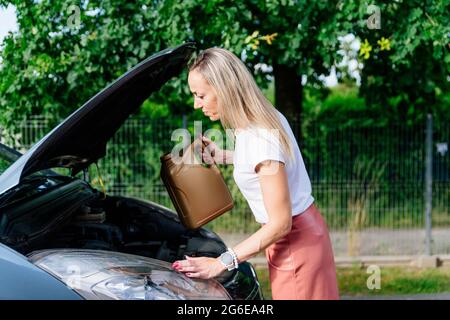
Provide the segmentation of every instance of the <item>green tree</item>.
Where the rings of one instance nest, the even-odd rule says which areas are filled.
[[[70,1],[1,1],[4,7],[10,2],[16,6],[18,26],[18,32],[9,34],[4,40],[1,51],[0,80],[0,96],[1,124],[7,128],[13,129],[16,121],[33,114],[44,114],[52,118],[55,122],[63,118],[128,69],[151,54],[168,46],[179,43],[175,33],[170,39],[166,36],[170,32],[156,10],[157,4],[147,7],[144,1],[127,2],[115,0],[74,2]],[[171,92],[172,97],[178,95],[176,90]],[[179,91],[183,88],[179,85],[174,87]]]
[[[337,36],[341,34],[343,29],[340,25],[341,12],[336,9],[338,1],[257,0],[235,1],[211,0],[206,3],[199,1],[183,1],[179,4],[175,1],[163,1],[165,9],[161,14],[170,13],[166,20],[173,20],[173,17],[182,17],[179,25],[187,27],[186,32],[188,37],[197,40],[201,49],[213,46],[222,46],[232,51],[239,56],[245,55],[245,62],[252,71],[261,87],[266,87],[270,81],[268,75],[273,76],[275,83],[275,106],[288,116],[301,116],[303,95],[302,77],[306,77],[310,85],[321,85],[320,76],[328,73],[335,59],[335,54],[338,43]],[[272,67],[272,71],[267,73],[258,68],[262,64]]]
[[[378,106],[387,113],[392,114],[395,121],[416,121],[422,119],[425,114],[429,112],[439,113],[439,108],[449,91],[450,50],[450,23],[449,19],[450,1],[417,0],[399,1],[376,1],[380,22],[379,28],[372,28],[366,22],[370,15],[376,15],[376,11],[368,9],[371,2],[365,1],[359,1],[359,10],[349,11],[349,18],[353,21],[363,21],[363,25],[355,23],[349,31],[361,38],[361,48],[358,56],[364,65],[362,72],[360,92],[369,106]]]
[[[231,2],[222,0],[200,1],[188,0],[180,2],[175,0],[130,2],[115,0],[95,1],[9,1],[1,0],[0,5],[14,4],[18,15],[19,31],[5,38],[1,52],[2,65],[0,71],[0,104],[2,126],[11,127],[15,121],[31,114],[44,114],[52,116],[56,121],[65,116],[95,93],[136,63],[155,51],[190,40],[196,40],[200,49],[219,45],[231,50],[240,56],[245,52],[247,65],[251,68],[261,86],[265,86],[269,81],[267,74],[257,69],[256,65],[264,63],[274,68],[276,106],[288,115],[297,115],[301,113],[302,92],[301,75],[307,76],[310,83],[319,83],[318,76],[327,72],[333,62],[334,48],[337,44],[336,35],[339,29],[336,25],[335,4],[331,5],[328,1],[309,2],[305,1],[270,1],[256,0]],[[172,107],[172,112],[185,112],[191,101],[185,79],[179,77],[152,97],[154,103],[164,103]]]
[[[242,57],[255,76],[260,86],[265,87],[274,77],[275,83],[275,106],[288,116],[301,116],[304,87],[301,80],[306,78],[308,86],[318,88],[323,86],[320,78],[341,58],[336,52],[339,45],[338,36],[352,33],[359,37],[364,45],[360,58],[363,63],[361,93],[370,105],[390,105],[393,112],[404,117],[433,108],[448,91],[448,74],[450,59],[448,53],[449,25],[448,21],[449,3],[445,1],[377,1],[381,16],[381,29],[369,29],[367,25],[369,1],[248,0],[230,1],[168,0],[127,2],[122,0],[40,1],[0,0],[1,7],[11,3],[16,7],[19,30],[4,39],[0,52],[0,125],[12,129],[16,121],[32,114],[45,114],[58,121],[142,59],[159,50],[191,40],[196,41],[200,49],[221,45]],[[184,76],[172,80],[150,99],[154,106],[169,106],[171,114],[180,114],[192,109],[192,101]],[[258,68],[263,63],[273,68],[266,73]]]

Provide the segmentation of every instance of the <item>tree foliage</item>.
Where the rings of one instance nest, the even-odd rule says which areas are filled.
[[[352,33],[359,37],[362,43],[360,60],[364,65],[360,92],[370,105],[386,105],[397,114],[417,116],[435,106],[449,89],[449,1],[417,0],[377,1],[381,16],[381,29],[369,29],[367,25],[369,1],[246,0],[232,1],[218,0],[188,0],[126,1],[120,0],[60,1],[40,0],[10,1],[0,0],[0,7],[12,3],[17,11],[18,31],[7,36],[0,48],[0,99],[1,125],[13,129],[15,121],[33,114],[44,114],[59,121],[135,64],[157,51],[188,41],[196,41],[200,50],[214,46],[225,47],[243,58],[261,87],[265,87],[275,74],[275,103],[279,109],[292,115],[301,113],[303,78],[309,87],[321,88],[322,82],[320,76],[329,73],[331,67],[341,58],[337,52],[340,35]],[[179,114],[191,110],[192,102],[186,82],[185,73],[150,98],[154,106],[169,105],[171,114]],[[273,71],[260,69],[261,64],[273,66]]]
[[[402,121],[409,120],[414,121],[421,120],[426,113],[440,110],[440,107],[449,91],[450,69],[450,22],[449,18],[450,2],[446,1],[418,0],[400,0],[396,1],[376,1],[379,10],[381,21],[379,28],[368,28],[367,25],[349,30],[361,39],[360,61],[364,64],[360,92],[369,106],[381,106],[387,113],[391,113],[396,121]],[[371,2],[361,1],[359,5],[360,10],[349,11],[349,19],[354,21],[369,17],[366,10]]]
[[[72,1],[15,1],[19,31],[5,37],[1,53],[2,63],[0,71],[0,107],[2,112],[1,123],[9,128],[17,120],[32,114],[43,114],[53,117],[56,122],[78,107],[93,95],[134,65],[151,54],[173,43],[179,43],[175,38],[168,39],[166,26],[155,8],[145,7],[145,1],[138,1],[131,3],[125,1],[107,0],[105,1],[85,1],[79,4],[79,20]]]
[[[2,65],[0,71],[0,104],[2,126],[11,127],[15,121],[31,114],[45,114],[54,117],[55,121],[61,119],[118,76],[147,56],[166,47],[192,40],[197,42],[200,49],[215,46],[228,48],[240,56],[245,49],[247,54],[246,62],[262,87],[268,83],[267,74],[256,68],[259,62],[271,65],[276,62],[294,69],[297,76],[293,81],[300,83],[301,75],[307,75],[311,81],[318,79],[318,75],[327,71],[333,61],[333,48],[337,42],[334,32],[333,7],[326,1],[311,2],[303,1],[268,1],[256,0],[231,2],[222,0],[200,1],[138,1],[130,2],[115,0],[74,2],[70,1],[2,1],[3,6],[10,2],[16,6],[19,32],[9,34],[4,40],[1,52]],[[185,79],[181,77],[173,81],[152,97],[155,102],[169,105],[174,113],[185,112],[190,105],[189,94]],[[261,39],[258,46],[252,41],[246,43],[245,39],[256,31]],[[79,8],[79,20],[77,20],[74,4]],[[266,37],[275,34],[271,40]],[[301,101],[295,101],[300,107]]]

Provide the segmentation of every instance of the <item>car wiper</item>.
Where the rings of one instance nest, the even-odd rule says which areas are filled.
[[[2,144],[0,144],[0,153],[2,157],[6,160],[11,162],[11,164],[17,160],[22,154],[13,149],[6,146]]]
[[[30,186],[35,187],[41,183],[42,179],[42,178],[41,178],[36,177],[30,181],[27,181],[25,185],[21,184],[5,192],[0,200],[0,208],[5,204],[9,202],[10,199],[14,196],[20,195],[21,190],[22,191],[26,191],[24,190],[25,188],[28,190]]]
[[[59,183],[56,183],[47,177],[42,175],[32,175],[24,178],[19,185],[5,192],[0,199],[0,208],[9,202],[14,195],[20,198],[21,194],[30,190],[30,189],[38,187],[40,185],[45,185],[49,188],[59,185]],[[69,177],[59,176],[52,176],[52,179],[57,180],[64,182],[71,179]]]

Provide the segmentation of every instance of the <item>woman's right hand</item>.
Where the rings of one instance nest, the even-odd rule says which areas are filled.
[[[219,164],[223,164],[224,162],[224,150],[223,150],[217,146],[217,144],[212,141],[208,138],[204,136],[202,136],[202,140],[206,146],[203,150],[202,154],[202,158],[205,163],[210,164],[216,163]]]

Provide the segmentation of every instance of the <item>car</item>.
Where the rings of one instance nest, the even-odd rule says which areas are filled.
[[[163,50],[142,61],[85,103],[23,154],[4,145],[0,147],[0,299],[146,299],[150,300],[221,299],[258,300],[263,298],[255,270],[249,262],[240,263],[239,268],[222,274],[218,278],[206,280],[189,278],[171,268],[171,263],[187,255],[216,257],[226,250],[226,246],[217,234],[203,227],[193,230],[185,228],[174,211],[154,202],[130,197],[109,195],[92,187],[83,174],[91,164],[106,156],[107,143],[130,115],[138,109],[145,100],[171,78],[179,75],[195,51],[195,43],[185,43],[176,47]],[[54,168],[69,168],[70,174],[64,175]]]

